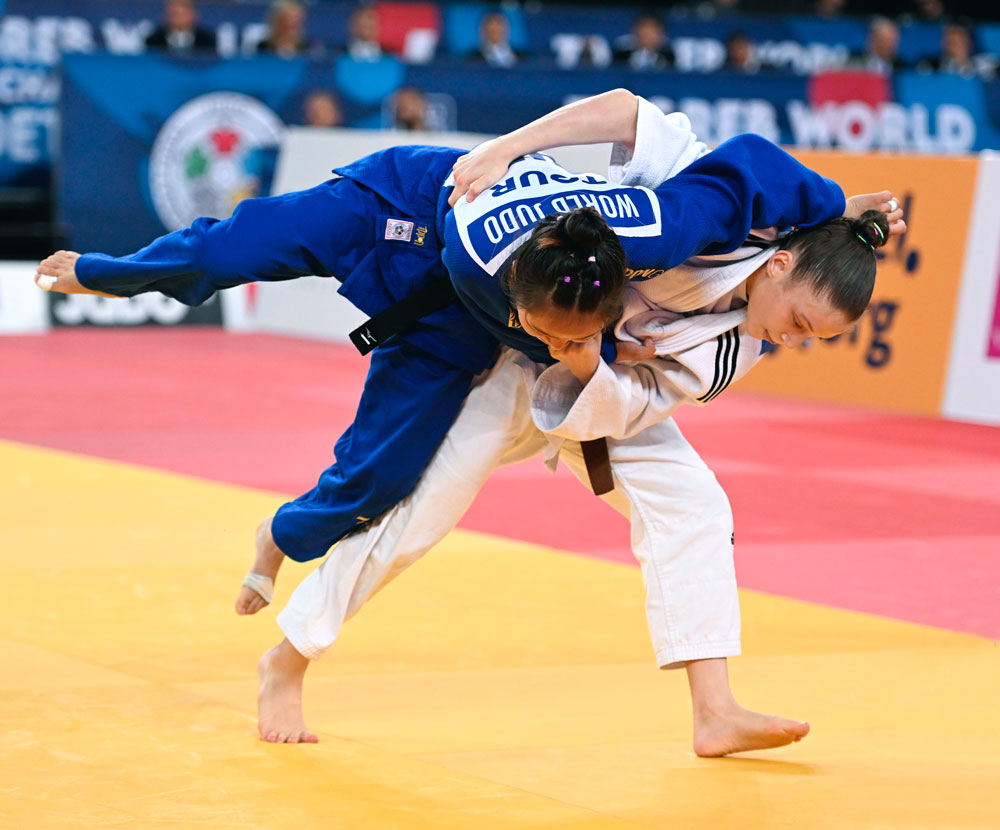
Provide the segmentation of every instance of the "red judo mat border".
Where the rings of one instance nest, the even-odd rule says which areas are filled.
[[[732,501],[737,527],[737,568],[742,587],[994,637],[1000,636],[1000,487],[1000,428],[745,395],[732,392],[703,409],[688,408],[677,415],[684,433],[718,475]],[[333,443],[352,418],[368,363],[349,346],[266,335],[235,335],[213,327],[57,330],[45,336],[0,337],[0,438],[128,462],[293,495],[311,487],[318,473],[332,461]],[[462,527],[630,563],[627,523],[586,491],[565,471],[552,477],[537,459],[497,472],[462,522]]]

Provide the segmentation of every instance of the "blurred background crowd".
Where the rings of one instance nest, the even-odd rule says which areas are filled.
[[[669,3],[615,9],[618,13],[601,19],[599,3],[509,3],[494,7],[490,4],[405,2],[358,4],[345,15],[342,31],[330,33],[329,26],[310,28],[310,11],[325,16],[332,3],[277,0],[268,6],[260,23],[244,32],[238,43],[221,44],[215,30],[200,21],[197,0],[165,0],[159,21],[144,40],[145,47],[177,55],[204,52],[228,55],[274,54],[283,57],[345,55],[360,61],[377,61],[388,54],[410,64],[455,59],[503,69],[526,63],[547,64],[563,69],[619,66],[638,71],[730,71],[748,73],[767,71],[809,72],[818,68],[777,49],[770,38],[764,44],[741,24],[746,16],[752,24],[789,12],[786,4],[764,0],[705,0],[691,4]],[[881,5],[873,16],[869,6],[838,0],[818,0],[810,10],[804,6],[800,14],[827,28],[827,40],[832,47],[847,31],[841,24],[847,21],[865,21],[866,33],[864,44],[845,42],[822,61],[824,68],[852,66],[887,74],[904,69],[993,78],[997,63],[995,27],[976,25],[1000,20],[1000,5],[959,0],[903,0]],[[692,23],[709,23],[724,48],[698,60],[674,50],[671,28],[677,27],[685,39]],[[590,6],[546,45],[531,36],[531,25],[566,18],[565,11]],[[901,52],[901,44],[911,33],[920,45]],[[934,27],[938,36],[932,44],[927,25]],[[617,28],[600,28],[613,18]],[[621,27],[630,14],[627,30]]]
[[[957,153],[1000,146],[1000,4],[959,0],[890,0],[873,9],[857,0],[823,0],[791,10],[779,0],[723,0],[637,5],[579,2],[474,3],[385,0],[357,5],[337,0],[246,2],[213,0],[8,0],[0,4],[0,258],[34,257],[74,234],[74,204],[95,221],[119,222],[112,210],[95,214],[85,198],[91,173],[102,183],[110,176],[99,142],[125,153],[136,139],[146,148],[126,164],[149,164],[155,139],[178,106],[202,93],[230,90],[264,101],[283,127],[290,125],[500,133],[575,98],[625,85],[665,108],[684,108],[703,137],[716,143],[737,132],[754,131],[787,145]],[[120,190],[129,184],[110,175]]]

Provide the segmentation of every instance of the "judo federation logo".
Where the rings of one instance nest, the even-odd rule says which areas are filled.
[[[393,219],[387,219],[385,234],[385,239],[407,242],[411,241],[414,223],[409,221]]]
[[[252,97],[238,93],[224,92],[199,96],[177,109],[167,120],[154,141],[150,161],[150,189],[153,205],[164,226],[171,231],[185,227],[200,216],[227,218],[242,199],[259,195],[275,150],[281,139],[284,125],[274,112]]]

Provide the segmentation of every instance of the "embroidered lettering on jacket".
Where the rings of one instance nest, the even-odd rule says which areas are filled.
[[[625,273],[626,280],[644,280],[656,278],[665,274],[667,269],[636,269],[626,268]]]

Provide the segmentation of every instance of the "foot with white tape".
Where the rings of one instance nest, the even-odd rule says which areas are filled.
[[[111,297],[116,296],[92,290],[85,287],[80,283],[76,275],[75,265],[81,254],[76,252],[60,250],[41,261],[37,268],[34,279],[39,288],[48,291],[67,294],[92,294],[100,296]]]
[[[250,571],[243,582],[235,605],[236,613],[242,615],[255,614],[271,602],[274,586],[274,581],[285,557],[283,553],[276,545],[271,534],[271,517],[259,524],[256,537],[256,556]]]

